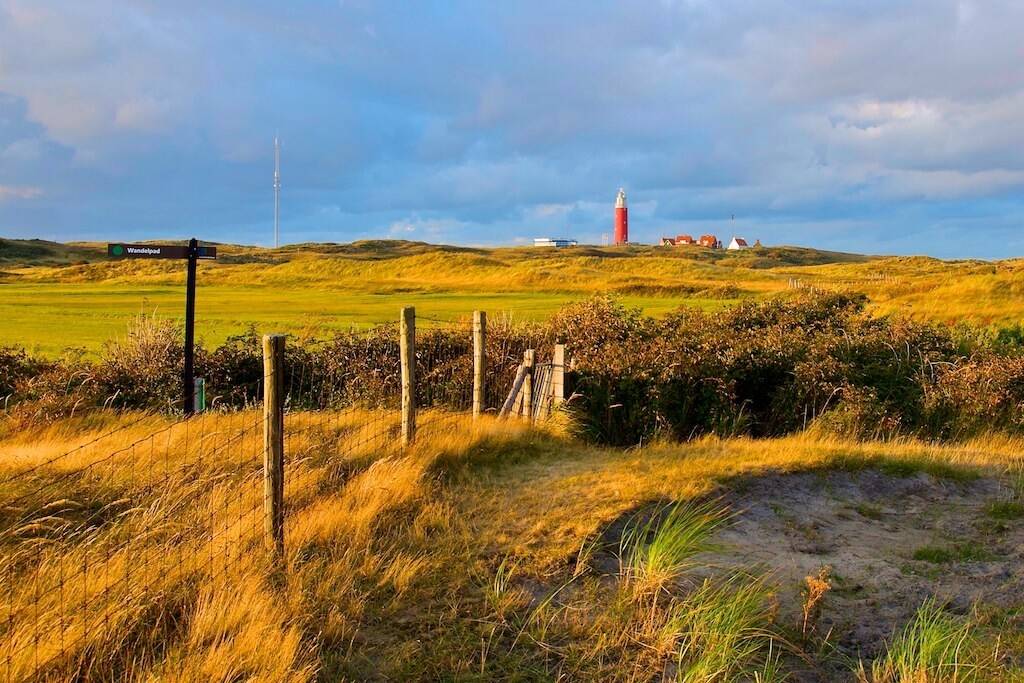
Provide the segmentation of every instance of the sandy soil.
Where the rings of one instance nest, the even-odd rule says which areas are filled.
[[[1006,608],[1024,603],[1024,520],[996,520],[987,512],[991,503],[1009,500],[1011,489],[993,477],[964,482],[942,480],[923,473],[903,477],[868,470],[857,472],[833,471],[743,478],[724,491],[724,500],[737,514],[733,524],[716,536],[722,551],[705,558],[709,565],[759,567],[767,570],[779,592],[780,620],[799,625],[804,578],[830,566],[833,588],[826,596],[815,632],[837,648],[839,657],[870,659],[884,650],[885,641],[910,618],[920,604],[931,596],[947,604],[951,611],[966,613],[976,604]],[[950,551],[937,562],[934,549]],[[930,560],[914,557],[923,552]]]
[[[870,469],[859,471],[822,471],[742,477],[730,481],[714,495],[735,514],[729,525],[715,536],[716,551],[697,557],[699,568],[682,578],[689,585],[702,578],[742,569],[764,575],[777,590],[778,620],[799,638],[805,578],[828,566],[832,587],[825,597],[807,648],[818,653],[814,662],[791,661],[795,683],[852,680],[851,667],[882,654],[892,634],[906,624],[924,601],[933,597],[955,613],[967,614],[976,606],[1005,609],[1024,605],[1024,519],[996,519],[988,512],[991,504],[1010,500],[1013,492],[1008,484],[990,476],[959,482],[916,472],[903,477]],[[625,513],[603,530],[602,550],[591,562],[599,573],[611,575],[619,568],[615,552],[626,526],[668,504],[669,500]]]

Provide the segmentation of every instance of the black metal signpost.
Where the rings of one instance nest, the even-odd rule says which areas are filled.
[[[121,258],[187,259],[184,367],[183,372],[183,407],[185,415],[191,415],[195,412],[194,391],[195,382],[194,373],[194,328],[197,261],[201,259],[216,259],[217,255],[216,247],[199,246],[196,239],[192,238],[187,246],[135,244],[108,244],[108,257]]]

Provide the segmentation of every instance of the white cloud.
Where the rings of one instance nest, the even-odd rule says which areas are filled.
[[[466,227],[467,224],[453,219],[446,219],[424,218],[417,216],[412,216],[407,218],[394,221],[387,228],[388,235],[394,238],[433,240],[443,239],[447,235],[451,235],[460,229]]]
[[[109,0],[81,3],[65,0],[43,5],[25,0],[0,0],[0,90],[26,100],[31,120],[43,125],[52,139],[69,145],[100,147],[100,141],[122,130],[165,131],[180,121],[204,81],[196,66],[201,56],[193,52],[195,33],[188,33],[178,20],[145,5],[134,6]]]
[[[0,201],[19,199],[22,200],[28,200],[35,199],[42,196],[43,192],[42,188],[29,186],[10,186],[0,185]]]

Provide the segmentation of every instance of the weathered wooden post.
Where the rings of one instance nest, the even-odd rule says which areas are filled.
[[[565,385],[564,381],[565,371],[565,344],[555,344],[552,359],[552,379],[551,383],[552,395],[552,405],[556,408],[564,402],[565,396]]]
[[[532,419],[533,413],[533,389],[535,349],[529,349],[524,352],[523,366],[526,368],[526,374],[524,380],[522,389],[523,393],[522,414],[528,419]]]
[[[408,446],[414,442],[416,427],[415,378],[416,365],[415,358],[415,307],[405,307],[401,309],[400,326],[400,349],[402,392],[402,446]]]
[[[265,335],[263,339],[264,371],[264,491],[265,530],[268,543],[279,556],[284,552],[284,364],[285,335]]]
[[[509,415],[512,411],[522,387],[524,381],[526,376],[526,369],[522,363],[517,367],[517,373],[511,389],[499,412],[499,417],[503,418]]]
[[[473,324],[474,362],[473,407],[473,417],[478,418],[483,410],[485,399],[485,388],[486,354],[485,348],[486,336],[486,313],[482,311],[474,311]]]

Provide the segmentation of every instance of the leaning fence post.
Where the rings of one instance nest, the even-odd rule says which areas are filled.
[[[515,379],[508,395],[499,412],[499,417],[503,418],[508,416],[512,411],[522,387],[524,381],[526,376],[526,368],[521,363],[518,367]]]
[[[267,541],[280,556],[284,549],[284,364],[285,335],[265,335],[263,339],[264,369],[264,495],[265,529]]]
[[[473,417],[478,419],[483,409],[485,390],[486,354],[485,348],[486,336],[486,313],[482,311],[474,311],[473,324],[474,359],[473,409]]]
[[[523,364],[526,369],[526,373],[523,385],[523,395],[522,414],[528,419],[532,419],[533,413],[533,382],[535,353],[535,349],[529,349],[524,352]]]
[[[414,442],[416,427],[415,382],[415,307],[405,307],[401,309],[400,328],[400,347],[402,394],[402,446],[407,446]]]
[[[552,393],[552,406],[557,407],[564,402],[565,394],[564,376],[565,376],[565,344],[555,344],[552,359],[552,379],[551,383]]]

